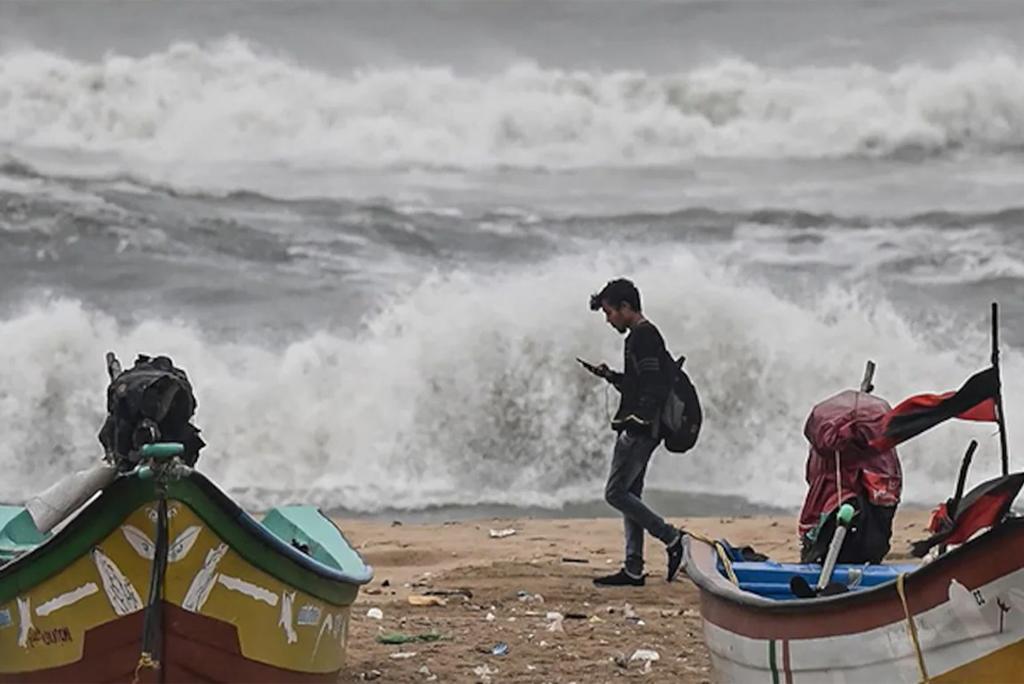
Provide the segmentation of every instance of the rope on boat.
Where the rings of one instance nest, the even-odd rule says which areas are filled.
[[[144,615],[142,642],[142,648],[133,683],[138,684],[140,671],[144,668],[160,670],[159,656],[162,649],[163,616],[161,608],[164,578],[167,563],[168,549],[168,519],[166,490],[164,483],[158,483],[156,491],[158,496],[157,515],[157,529],[154,558],[151,568],[150,591]]]
[[[139,676],[142,669],[160,670],[160,662],[153,660],[151,654],[147,652],[143,652],[140,656],[134,675],[132,684],[139,684]]]
[[[918,636],[916,625],[909,609],[904,586],[904,579],[907,573],[902,573],[897,576],[896,587],[903,608],[907,623],[909,634],[914,647],[918,666],[921,676],[922,684],[929,684],[930,680],[926,667]]]
[[[721,543],[710,539],[702,535],[686,530],[685,534],[707,544],[713,548],[716,552],[723,565],[726,575],[731,582],[738,587],[739,583],[732,566],[732,562]]]

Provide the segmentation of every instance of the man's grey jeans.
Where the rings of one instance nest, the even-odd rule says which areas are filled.
[[[619,434],[615,447],[605,493],[606,502],[623,514],[625,533],[625,570],[636,577],[642,575],[644,567],[644,534],[645,530],[667,545],[673,543],[677,538],[679,530],[669,524],[660,516],[645,505],[641,499],[647,467],[652,454],[659,441],[647,436],[633,436],[624,431]]]

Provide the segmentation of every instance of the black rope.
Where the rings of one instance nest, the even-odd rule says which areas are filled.
[[[168,520],[166,491],[159,483],[157,487],[158,500],[155,551],[151,571],[149,596],[145,610],[142,649],[142,656],[148,658],[160,672],[159,680],[163,681],[163,670],[160,665],[163,631],[162,608],[163,586],[168,554]]]

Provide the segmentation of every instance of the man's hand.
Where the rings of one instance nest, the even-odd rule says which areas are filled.
[[[622,374],[611,369],[607,364],[603,362],[598,365],[591,364],[577,357],[577,360],[587,371],[611,384],[618,389],[622,378]]]
[[[592,374],[603,379],[608,379],[611,372],[608,366],[603,362],[596,366],[577,357],[576,359],[583,367],[585,369]]]

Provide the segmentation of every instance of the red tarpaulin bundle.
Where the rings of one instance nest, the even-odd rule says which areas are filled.
[[[894,447],[877,450],[870,442],[882,438],[890,406],[886,401],[870,394],[847,390],[821,402],[813,408],[804,428],[804,434],[811,446],[806,466],[806,478],[809,488],[800,516],[799,529],[801,537],[818,525],[823,515],[835,509],[842,501],[854,496],[862,495],[873,504],[880,506],[896,506],[900,500],[902,485],[901,467]],[[837,489],[837,453],[839,464],[839,485]]]

